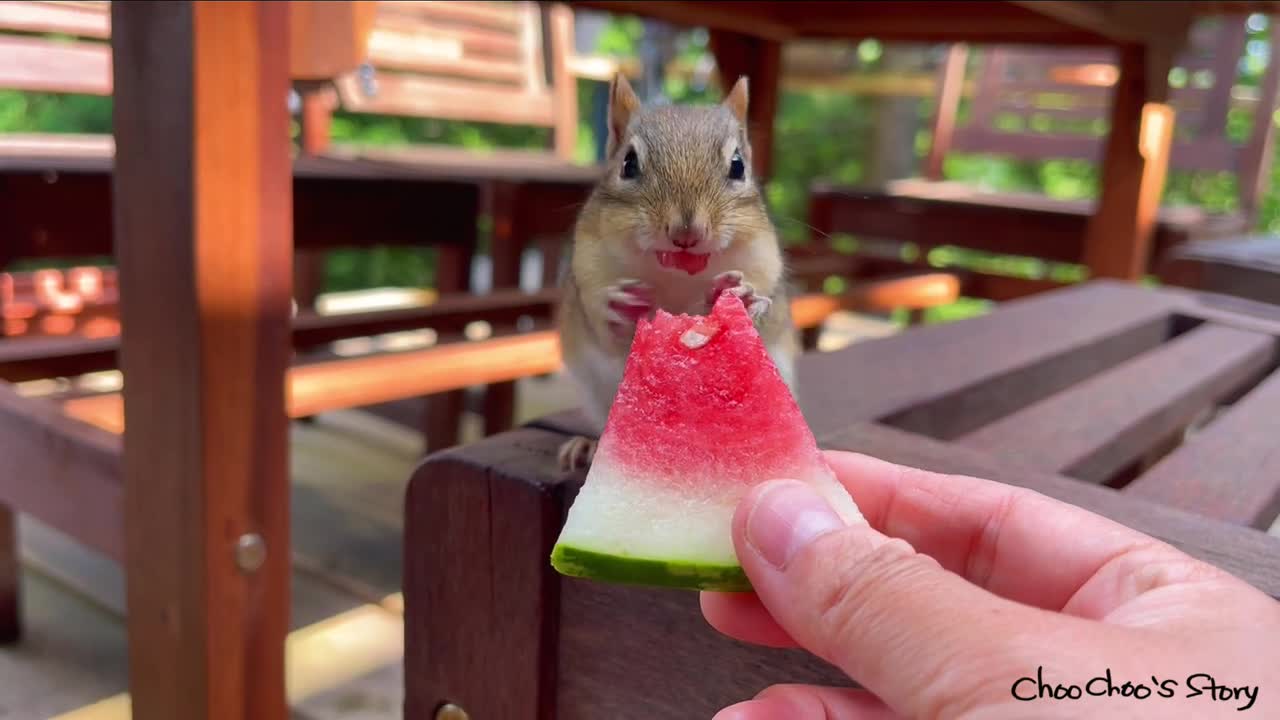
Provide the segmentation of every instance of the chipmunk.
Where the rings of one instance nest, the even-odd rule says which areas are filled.
[[[603,176],[580,212],[575,226],[570,269],[563,280],[558,320],[564,363],[580,391],[584,410],[598,432],[602,432],[621,379],[638,320],[660,308],[674,314],[706,314],[722,291],[741,296],[785,382],[795,394],[794,361],[800,347],[786,295],[782,249],[751,170],[752,153],[746,130],[748,83],[741,77],[720,104],[693,106],[643,106],[625,77],[617,75],[610,85],[606,158]],[[577,436],[560,446],[559,461],[565,471],[591,464],[596,442]]]

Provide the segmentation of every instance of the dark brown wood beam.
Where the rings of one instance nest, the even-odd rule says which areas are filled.
[[[132,716],[138,720],[283,720],[288,716],[284,676],[284,645],[290,610],[288,453],[284,377],[288,362],[292,248],[288,89],[288,4],[187,2],[112,4],[115,94],[114,123],[117,153],[114,177],[115,251],[120,273],[123,340],[120,365],[130,379],[123,398],[130,429],[124,439],[126,566]]]
[[[1161,197],[1167,173],[1176,113],[1168,103],[1167,75],[1172,61],[1172,53],[1128,45],[1120,51],[1120,75],[1113,95],[1110,133],[1107,140],[1100,182],[1101,192],[1096,211],[1089,223],[1085,238],[1084,259],[1093,277],[1137,280],[1147,271]]]
[[[758,182],[768,181],[773,163],[774,135],[774,122],[778,105],[781,69],[781,44],[777,41],[738,33],[713,30],[710,34],[710,47],[715,57],[723,90],[726,94],[740,77],[748,78],[748,101],[747,124],[752,150],[752,166]]]

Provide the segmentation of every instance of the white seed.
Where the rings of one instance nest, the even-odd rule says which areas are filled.
[[[710,340],[712,336],[708,334],[701,333],[696,329],[690,329],[683,334],[680,339],[683,345],[690,349],[698,349],[706,345]]]

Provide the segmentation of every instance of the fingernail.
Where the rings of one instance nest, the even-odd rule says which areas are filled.
[[[758,498],[747,519],[746,530],[747,541],[771,565],[781,571],[795,554],[820,536],[846,526],[824,499],[807,485],[794,481],[784,481],[767,490]]]

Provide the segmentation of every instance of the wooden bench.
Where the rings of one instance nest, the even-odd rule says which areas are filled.
[[[922,177],[895,181],[882,188],[859,188],[819,182],[812,187],[810,222],[820,238],[835,233],[851,233],[863,239],[915,244],[920,254],[910,264],[925,265],[929,250],[943,245],[1038,259],[1046,263],[1086,264],[1093,272],[1117,276],[1103,268],[1126,250],[1090,246],[1089,234],[1097,202],[986,191],[966,183],[943,181],[943,164],[952,153],[970,153],[1027,160],[1070,159],[1102,164],[1109,108],[1119,100],[1119,51],[1087,48],[1065,49],[997,45],[984,48],[966,123],[957,121],[969,54],[964,45],[952,47],[940,69],[931,144]],[[1236,206],[1223,213],[1192,207],[1162,207],[1154,214],[1151,240],[1133,273],[1147,272],[1158,256],[1184,241],[1238,235],[1252,229],[1269,180],[1274,111],[1280,86],[1280,23],[1271,20],[1271,60],[1259,87],[1245,99],[1238,97],[1235,78],[1246,40],[1245,18],[1227,15],[1196,23],[1175,63],[1169,102],[1176,112],[1174,139],[1167,157],[1149,147],[1149,161],[1179,170],[1229,173],[1236,176],[1239,189]],[[1048,289],[1059,282],[1046,277],[1035,280],[1002,279],[994,295],[982,281],[965,290],[965,294],[999,300]],[[1246,113],[1252,124],[1243,145],[1228,138],[1228,114]],[[869,276],[904,263],[871,259],[861,271]],[[1126,269],[1127,280],[1138,277]],[[1143,238],[1130,239],[1147,247]]]
[[[1280,237],[1273,235],[1251,235],[1227,240],[1193,242],[1175,248],[1161,259],[1157,267],[1157,275],[1161,281],[1168,284],[1280,305]]]
[[[1280,539],[1261,532],[1280,515],[1280,456],[1275,452],[1274,419],[1280,406],[1280,309],[1207,295],[1098,281],[1003,304],[988,316],[923,328],[804,358],[799,367],[801,405],[822,446],[866,453],[899,463],[1024,486],[1096,512],[1164,540],[1229,571],[1280,599]],[[407,492],[405,552],[405,718],[433,720],[439,707],[451,702],[472,717],[590,719],[703,718],[776,682],[849,683],[829,666],[803,653],[746,646],[719,635],[701,619],[696,593],[606,585],[561,577],[549,565],[548,556],[583,475],[558,472],[555,451],[568,435],[586,431],[577,412],[548,417],[516,430],[430,456],[415,472]]]

